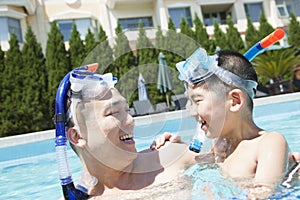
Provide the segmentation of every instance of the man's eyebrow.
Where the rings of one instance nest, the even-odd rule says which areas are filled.
[[[116,101],[112,102],[112,105],[117,105],[123,103],[128,104],[128,101],[126,100],[118,100],[120,101]]]

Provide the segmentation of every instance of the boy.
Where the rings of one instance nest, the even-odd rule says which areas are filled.
[[[212,156],[211,161],[219,163],[224,176],[232,178],[236,180],[243,180],[243,187],[250,189],[248,198],[266,198],[272,193],[274,188],[282,179],[288,170],[289,164],[292,164],[292,159],[289,160],[288,146],[284,136],[276,132],[268,132],[259,127],[254,123],[252,115],[253,107],[253,99],[256,91],[257,81],[257,75],[251,63],[241,54],[231,51],[219,51],[215,56],[208,56],[205,50],[200,48],[193,53],[185,62],[180,62],[176,66],[180,73],[179,78],[184,81],[189,99],[191,115],[195,118],[208,138],[215,139],[211,154]],[[166,133],[162,138],[158,139],[152,146],[158,148],[168,139],[174,140],[176,137]],[[198,156],[198,162],[203,161],[203,156]]]

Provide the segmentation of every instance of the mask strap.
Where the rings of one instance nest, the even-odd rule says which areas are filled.
[[[220,78],[223,82],[229,85],[233,85],[239,88],[243,88],[247,92],[251,99],[253,99],[255,95],[254,93],[254,89],[255,91],[257,87],[257,82],[251,80],[247,80],[243,79],[237,75],[221,67],[217,66],[215,66],[215,69],[214,74]]]

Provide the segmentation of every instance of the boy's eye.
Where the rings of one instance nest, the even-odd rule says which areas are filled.
[[[196,103],[196,104],[201,102],[202,101],[204,100],[202,99],[194,99],[194,103]]]

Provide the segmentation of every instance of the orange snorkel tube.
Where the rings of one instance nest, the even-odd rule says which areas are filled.
[[[276,30],[257,43],[248,50],[244,55],[249,61],[251,61],[260,53],[265,50],[265,49],[278,41],[283,38],[285,33],[284,32],[282,29],[276,29]]]

